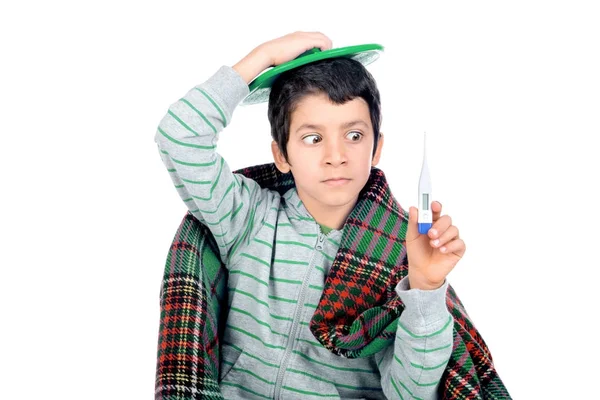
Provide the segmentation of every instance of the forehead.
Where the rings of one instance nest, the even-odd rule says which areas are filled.
[[[291,114],[291,119],[290,123],[291,127],[307,124],[320,125],[343,124],[349,121],[362,120],[370,126],[370,114],[368,105],[365,100],[359,97],[353,99],[343,104],[337,104],[332,102],[327,95],[323,93],[306,95],[298,102]]]

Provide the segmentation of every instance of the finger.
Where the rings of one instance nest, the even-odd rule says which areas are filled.
[[[419,235],[418,228],[418,209],[414,207],[409,207],[409,218],[406,239],[407,242],[412,241],[418,238],[420,234]]]
[[[430,241],[431,245],[434,247],[441,247],[455,239],[459,239],[458,234],[458,229],[456,226],[452,225],[442,233],[439,237],[435,239]]]
[[[305,51],[310,50],[314,48],[318,48],[323,51],[326,50],[330,49],[331,47],[330,43],[325,39],[321,38],[304,38],[303,40]]]
[[[434,218],[434,222],[428,233],[429,237],[433,239],[439,238],[441,234],[445,232],[452,224],[452,220],[450,216],[445,215],[435,220]]]
[[[311,32],[307,32],[307,34],[313,37],[316,37],[325,39],[328,41],[330,40],[328,36],[323,33],[319,31],[313,31]]]
[[[437,201],[433,201],[431,204],[432,216],[432,221],[434,222],[440,218],[442,207],[441,203]]]
[[[457,239],[452,241],[441,247],[440,248],[440,252],[444,253],[445,254],[454,254],[459,257],[462,258],[466,250],[466,246],[463,240],[461,239]]]
[[[307,51],[314,48],[318,48],[322,50],[326,50],[331,48],[332,44],[330,39],[322,33],[318,32],[313,32],[297,31],[285,36],[293,38],[296,42],[302,43],[303,51]]]
[[[322,50],[332,49],[332,40],[324,34],[320,32],[308,32],[309,37],[322,45],[318,46]]]

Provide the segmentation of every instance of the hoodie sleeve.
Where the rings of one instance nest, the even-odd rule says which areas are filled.
[[[409,289],[408,278],[404,278],[400,281],[395,289],[406,307],[400,316],[394,344],[379,353],[377,361],[380,369],[382,387],[385,395],[389,399],[436,399],[438,387],[443,373],[451,355],[453,342],[453,319],[446,306],[446,294],[448,283],[446,282],[438,289],[429,291],[417,289]]]
[[[193,88],[182,98],[171,105],[159,124],[155,136],[155,140],[162,160],[181,198],[193,215],[210,229],[219,247],[221,258],[227,266],[229,258],[244,239],[248,239],[254,229],[255,221],[259,221],[263,218],[272,194],[267,189],[262,190],[256,182],[241,175],[232,173],[227,163],[215,150],[219,134],[231,120],[234,109],[249,92],[248,86],[238,73],[230,67],[224,66],[205,82]]]

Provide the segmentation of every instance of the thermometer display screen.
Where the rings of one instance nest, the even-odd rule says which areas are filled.
[[[428,197],[430,196],[426,193],[424,193],[422,194],[423,198],[423,210],[428,210],[429,208],[429,202]]]

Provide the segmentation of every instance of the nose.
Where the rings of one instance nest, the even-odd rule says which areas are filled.
[[[332,166],[336,167],[347,163],[347,155],[346,150],[342,141],[338,140],[329,140],[325,147],[325,163]]]

